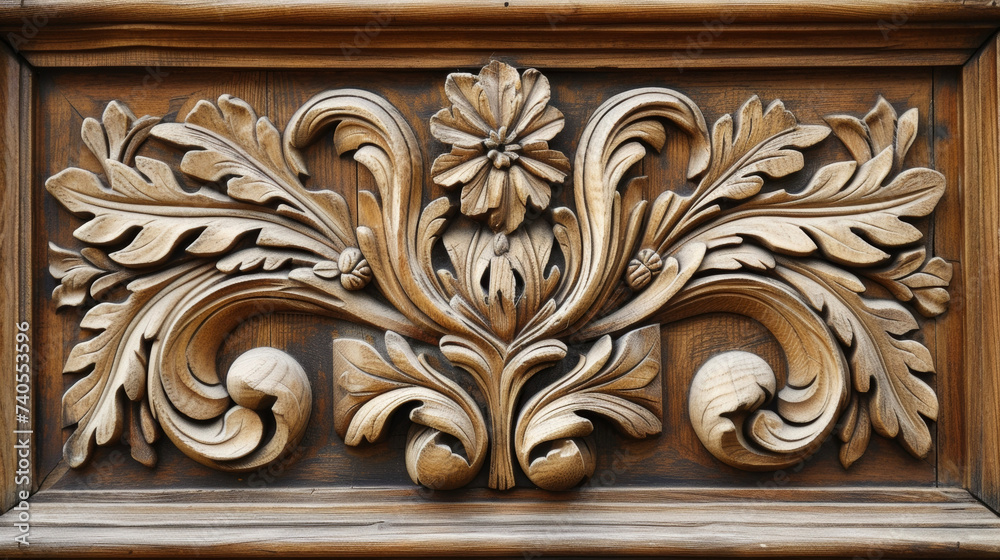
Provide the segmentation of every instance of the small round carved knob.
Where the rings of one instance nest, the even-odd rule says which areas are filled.
[[[351,247],[344,250],[340,255],[338,261],[338,266],[341,272],[340,280],[345,289],[353,291],[363,289],[371,280],[373,275],[370,266],[358,248]]]
[[[662,270],[663,264],[662,259],[658,253],[652,249],[647,248],[639,251],[635,257],[629,262],[625,277],[625,281],[630,288],[637,291],[645,287],[651,280],[655,276]]]

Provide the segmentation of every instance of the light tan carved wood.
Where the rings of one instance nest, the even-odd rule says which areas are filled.
[[[444,80],[448,106],[430,118],[430,132],[448,148],[430,162],[430,178],[452,193],[423,205],[424,149],[399,111],[379,95],[356,89],[329,90],[307,101],[281,131],[246,103],[231,96],[200,102],[182,123],[135,116],[119,102],[109,104],[101,120],[85,119],[82,138],[103,167],[103,175],[71,167],[48,179],[47,190],[72,212],[88,219],[73,235],[87,246],[79,250],[51,246],[51,273],[62,281],[52,295],[60,305],[87,307],[81,326],[98,332],[72,349],[65,372],[91,371],[64,394],[64,420],[75,427],[63,450],[71,466],[83,465],[97,446],[113,443],[125,432],[134,458],[153,466],[160,432],[192,459],[222,470],[249,470],[267,464],[299,442],[312,410],[309,374],[281,349],[256,347],[243,355],[221,376],[215,358],[225,334],[258,308],[348,319],[385,332],[382,341],[333,340],[335,429],[349,446],[381,440],[395,411],[410,412],[405,467],[413,481],[438,490],[466,486],[489,460],[489,486],[510,489],[518,467],[541,489],[570,489],[593,474],[597,449],[592,418],[604,419],[626,437],[645,438],[662,429],[660,325],[715,311],[755,318],[773,334],[788,357],[787,377],[746,351],[721,352],[701,366],[690,388],[688,413],[699,439],[717,459],[742,469],[773,469],[797,463],[837,429],[845,468],[864,453],[873,430],[921,458],[928,453],[939,404],[924,375],[934,372],[930,351],[911,335],[918,327],[913,310],[931,318],[945,311],[952,267],[922,246],[922,233],[909,220],[930,215],[945,189],[941,173],[902,163],[917,133],[915,108],[900,115],[883,99],[866,116],[829,115],[824,123],[800,124],[781,102],[753,99],[709,126],[695,101],[674,90],[650,86],[615,95],[593,109],[572,159],[547,145],[565,125],[543,74],[494,61],[475,74],[455,73]],[[352,156],[371,173],[376,188],[360,193],[356,216],[337,192],[305,187],[307,147],[332,128],[337,152]],[[667,142],[667,125],[682,131],[690,145],[690,159],[680,163],[697,187],[683,195],[671,185],[653,185],[657,198],[644,201],[645,178],[624,179],[633,167]],[[795,189],[769,188],[768,182],[803,170],[806,149],[823,142],[842,142],[854,160],[827,162]],[[178,168],[136,153],[147,137],[162,140],[185,153]],[[573,207],[551,207],[553,185],[571,184]],[[546,370],[554,380],[533,394],[523,394],[530,379]]]

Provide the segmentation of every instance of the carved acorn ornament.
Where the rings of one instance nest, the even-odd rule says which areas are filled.
[[[786,355],[787,371],[779,378],[766,361],[744,351],[722,352],[699,367],[689,389],[688,416],[700,441],[718,460],[741,469],[776,469],[799,463],[836,431],[845,469],[862,456],[873,433],[896,438],[909,453],[922,458],[933,444],[927,421],[937,418],[937,397],[925,378],[935,370],[931,352],[911,334],[919,327],[914,312],[931,318],[945,311],[952,266],[928,253],[914,219],[930,215],[945,190],[944,176],[928,168],[903,168],[919,122],[914,108],[901,115],[883,98],[865,118],[841,115],[801,125],[779,100],[765,106],[756,96],[709,127],[697,103],[675,90],[651,86],[621,92],[594,109],[582,130],[574,161],[547,145],[565,125],[544,75],[493,61],[477,74],[451,73],[443,86],[451,105],[430,118],[431,134],[451,148],[433,160],[430,175],[435,184],[460,191],[425,203],[423,147],[401,113],[380,95],[353,88],[321,92],[294,113],[283,132],[241,100],[228,96],[198,103],[182,123],[135,117],[119,102],[110,103],[101,121],[86,119],[82,139],[101,164],[103,175],[72,167],[49,178],[45,187],[65,208],[85,221],[73,234],[86,248],[50,247],[57,305],[87,308],[81,324],[96,334],[73,347],[63,371],[83,375],[63,396],[64,417],[74,428],[63,449],[70,467],[85,465],[96,445],[114,445],[125,432],[134,458],[152,467],[160,432],[192,459],[219,470],[243,471],[261,468],[298,444],[312,412],[309,373],[279,348],[251,349],[222,376],[214,354],[233,327],[261,310],[315,314],[360,323],[383,333],[380,343],[341,336],[332,341],[334,429],[350,447],[385,440],[394,414],[407,414],[406,470],[415,483],[438,489],[462,488],[486,468],[490,488],[510,489],[519,469],[536,487],[565,491],[592,477],[599,455],[598,422],[631,439],[661,433],[663,374],[660,325],[708,313],[745,314],[770,330]],[[652,202],[621,194],[627,172],[667,141],[667,122],[687,135],[689,190],[663,183]],[[338,154],[351,154],[372,176],[375,186],[358,192],[356,211],[336,191],[302,183],[308,175],[303,149],[331,129]],[[806,152],[833,133],[855,160],[827,162],[803,177]],[[177,169],[142,149],[149,136],[185,152]],[[552,208],[551,189],[573,173],[571,198]],[[198,185],[192,190],[178,183],[178,172]],[[93,298],[116,293],[122,298],[97,304]],[[763,186],[780,178],[790,189]]]
[[[648,285],[652,278],[659,274],[663,267],[663,261],[659,254],[649,248],[645,248],[638,252],[636,256],[630,261],[626,270],[625,279],[626,283],[632,290],[637,291]]]
[[[340,280],[345,289],[353,291],[359,290],[363,288],[371,281],[373,276],[371,268],[359,249],[351,247],[344,250],[340,255],[338,261],[338,267],[340,271]]]
[[[355,247],[349,247],[342,251],[336,260],[326,260],[318,262],[312,268],[314,275],[327,280],[334,280],[339,278],[340,283],[346,290],[355,291],[363,289],[374,277],[370,266],[359,249]]]

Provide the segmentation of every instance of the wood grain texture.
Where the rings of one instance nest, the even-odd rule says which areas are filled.
[[[568,500],[551,500],[543,493],[530,493],[505,499],[483,491],[428,498],[411,491],[369,489],[341,491],[320,490],[246,491],[51,492],[40,495],[33,504],[33,538],[31,548],[17,552],[26,556],[172,556],[193,554],[210,557],[240,555],[283,556],[294,553],[340,556],[373,554],[449,556],[480,555],[487,549],[491,554],[516,556],[704,554],[708,543],[716,554],[747,556],[859,556],[994,557],[1000,552],[1000,520],[963,490],[839,488],[828,490],[790,491],[750,490],[591,490]],[[8,516],[0,517],[0,553],[12,553]]]
[[[5,412],[0,424],[3,428],[0,439],[0,511],[5,511],[13,505],[19,492],[34,490],[37,456],[34,451],[35,435],[28,436],[31,449],[29,474],[30,484],[16,484],[18,467],[17,438],[26,438],[25,434],[14,435],[13,430],[33,430],[35,418],[35,401],[38,396],[35,386],[36,352],[34,348],[31,295],[31,221],[32,203],[29,174],[31,159],[32,130],[30,126],[32,101],[34,93],[32,71],[7,49],[0,50],[0,79],[2,95],[0,99],[0,160],[3,164],[2,205],[5,210],[0,230],[0,282],[3,292],[2,302],[4,323],[0,328],[0,356],[4,365],[0,377],[0,408]],[[15,420],[16,404],[26,405],[26,401],[18,402],[15,376],[18,364],[26,363],[16,358],[24,348],[31,371],[28,397],[28,422],[19,424]],[[26,347],[19,345],[15,337],[22,332],[29,337]],[[26,331],[18,328],[25,321],[29,326]]]
[[[967,451],[969,459],[967,483],[970,491],[994,509],[1000,509],[1000,296],[1000,171],[1000,113],[1000,52],[995,37],[965,66],[963,73],[963,119],[965,146],[965,179],[964,188],[966,289],[968,302],[966,308],[966,333],[975,333],[975,340],[966,340],[967,371],[970,379],[967,385]]]
[[[465,25],[490,24],[502,19],[507,24],[549,23],[548,15],[559,13],[576,23],[695,22],[731,14],[748,21],[765,22],[873,21],[908,13],[915,21],[1000,20],[996,6],[987,0],[976,0],[958,4],[945,0],[886,0],[878,2],[855,0],[819,5],[799,0],[752,0],[748,1],[718,0],[707,2],[682,0],[666,3],[649,0],[631,0],[613,6],[602,0],[558,0],[551,2],[491,2],[485,5],[474,0],[451,2],[440,0],[415,0],[403,3],[382,0],[361,5],[347,0],[324,2],[317,0],[295,0],[275,5],[263,5],[257,2],[242,0],[215,5],[193,0],[170,2],[162,0],[143,0],[133,3],[131,10],[123,10],[112,0],[91,1],[82,6],[70,0],[25,0],[19,8],[7,7],[3,18],[12,21],[42,13],[66,21],[109,22],[152,21],[197,23],[216,19],[234,23],[297,24],[301,22],[339,22],[351,25],[363,25],[380,14],[390,13],[402,23],[412,24],[432,22]]]
[[[383,98],[355,89],[319,93],[293,115],[283,135],[242,100],[223,94],[216,105],[200,101],[181,123],[160,123],[154,116],[138,118],[119,102],[109,102],[100,121],[88,117],[82,125],[82,138],[110,184],[83,168],[69,168],[46,180],[46,188],[72,213],[94,217],[73,235],[91,246],[78,252],[51,245],[50,269],[62,283],[52,293],[59,306],[77,307],[122,285],[130,294],[122,301],[89,306],[81,325],[100,333],[73,348],[63,371],[88,373],[64,394],[64,422],[77,425],[63,450],[70,467],[84,466],[96,447],[115,443],[126,432],[135,459],[152,467],[159,426],[184,453],[211,467],[250,472],[294,448],[308,420],[312,395],[303,369],[282,351],[256,348],[233,361],[223,389],[213,363],[221,338],[244,319],[248,303],[267,300],[288,311],[325,313],[384,329],[389,362],[367,343],[344,338],[335,344],[338,398],[336,428],[349,445],[381,439],[395,408],[419,401],[410,418],[427,429],[411,433],[406,462],[413,479],[436,489],[462,486],[475,476],[486,454],[486,427],[477,403],[464,391],[414,352],[397,331],[417,340],[439,335],[442,353],[470,373],[489,404],[493,442],[491,486],[506,489],[514,484],[509,442],[521,387],[531,375],[565,356],[566,344],[547,338],[585,317],[595,277],[568,271],[564,294],[542,309],[558,285],[555,269],[546,271],[555,236],[543,222],[520,229],[527,199],[537,212],[549,205],[550,185],[566,179],[569,159],[545,144],[564,126],[561,112],[548,106],[549,82],[534,69],[523,73],[496,61],[476,76],[453,73],[445,87],[456,111],[442,110],[431,119],[431,132],[456,149],[439,157],[431,172],[439,185],[451,188],[475,175],[475,205],[463,196],[461,211],[469,218],[488,218],[490,231],[461,221],[445,232],[448,199],[438,199],[422,211],[422,160],[411,129]],[[588,353],[588,364],[539,403],[540,411],[517,418],[529,433],[521,462],[539,445],[572,445],[571,437],[587,437],[594,427],[575,413],[586,409],[609,417],[634,438],[659,431],[658,335],[647,327],[633,348],[626,333],[612,355],[611,338],[605,337]],[[379,198],[365,192],[356,238],[341,194],[307,190],[298,180],[308,172],[300,151],[333,123],[338,152],[357,151],[355,158],[375,176]],[[224,195],[204,187],[186,192],[164,162],[135,154],[149,136],[189,150],[179,169],[204,185],[228,177]],[[441,232],[455,269],[436,278],[429,253]],[[255,412],[270,396],[276,427],[265,445],[263,423]],[[481,94],[477,115],[467,112],[466,87]],[[441,438],[456,438],[468,454],[466,465],[447,445]],[[377,277],[380,294],[396,308],[384,307],[365,287]],[[545,486],[570,487],[589,475],[585,467],[568,480]],[[136,234],[114,253],[99,248],[122,240],[125,229]],[[531,462],[562,465],[565,455],[549,453]],[[604,231],[586,251],[597,252],[610,241]],[[553,467],[527,470],[546,474],[535,481],[552,479]],[[489,298],[481,299],[484,274],[489,275]],[[508,180],[518,196],[503,202]],[[672,95],[663,95],[664,105],[680,104]],[[605,179],[602,192],[611,192],[616,182]],[[577,227],[566,209],[564,227]],[[612,130],[607,126],[596,134],[599,142]],[[515,294],[515,270],[524,292]],[[463,168],[459,182],[445,180]],[[569,305],[553,316],[555,302]],[[483,98],[503,110],[492,113]],[[265,203],[282,200],[275,211]]]
[[[134,48],[93,53],[26,53],[25,57],[35,67],[54,67],[137,66],[204,68],[325,68],[358,69],[376,68],[391,69],[480,67],[497,56],[496,48],[486,47],[446,51],[422,51],[368,50],[356,57],[344,57],[341,51],[297,54],[269,51],[165,49]],[[536,53],[511,51],[505,59],[517,66],[588,69],[596,67],[633,69],[674,68],[681,70],[703,68],[796,68],[805,66],[838,68],[845,67],[921,67],[964,64],[972,51],[928,50],[897,51],[813,50],[770,51],[757,49],[737,51],[708,51],[691,58],[679,51],[659,52],[623,50],[611,54],[600,51],[587,52],[541,51]],[[837,41],[850,41],[850,33],[838,37]]]
[[[123,92],[145,112],[165,110],[182,118],[201,96],[213,99],[223,91],[241,91],[261,107],[269,106],[277,124],[282,127],[295,107],[325,88],[364,84],[398,105],[424,145],[435,145],[425,123],[446,101],[439,91],[442,72],[404,72],[390,80],[380,72],[355,73],[323,72],[248,74],[239,78],[212,78],[212,73],[168,70],[170,74],[156,89],[133,91],[143,77],[141,72],[125,70],[104,74],[98,81],[79,71],[48,72],[60,87],[45,98],[55,111],[43,130],[53,130],[42,153],[69,154],[90,166],[79,136],[54,133],[67,128],[79,128],[81,115],[99,115],[107,100]],[[899,69],[889,72],[775,72],[765,77],[753,72],[685,73],[685,89],[705,102],[704,111],[714,118],[736,107],[754,92],[761,92],[766,99],[782,98],[811,124],[836,111],[862,116],[877,98],[876,91],[884,91],[896,107],[920,107],[921,131],[930,129],[930,71]],[[642,446],[629,445],[610,434],[598,432],[600,446],[631,452],[629,472],[618,476],[621,484],[693,484],[709,482],[728,485],[757,484],[762,476],[741,472],[714,463],[696,440],[677,451],[688,455],[686,460],[660,454],[688,435],[684,428]],[[316,416],[317,426],[310,428],[308,459],[284,470],[280,484],[300,485],[320,479],[331,485],[386,482],[405,484],[406,473],[397,471],[403,458],[379,445],[349,452],[323,432],[330,420]],[[330,335],[355,336],[310,320],[260,317],[229,339],[233,346],[245,346],[229,356],[228,361],[250,346],[269,345],[285,348],[318,376],[313,387],[331,387],[327,349]],[[852,483],[925,483],[933,478],[933,466],[910,459],[889,444],[879,444],[876,437],[868,459],[844,473],[827,450],[795,477],[794,485]],[[583,75],[569,72],[559,75],[556,105],[574,116],[567,125],[568,140],[556,139],[561,149],[569,153],[587,115],[592,110],[591,91],[603,91],[597,97],[637,86],[670,82],[670,73],[640,76],[626,71]],[[115,466],[116,477],[104,476],[102,465],[115,456],[104,451],[87,470],[65,476],[64,487],[108,487],[119,483],[139,488],[161,479],[142,467]],[[215,475],[171,451],[169,444],[160,446],[163,477],[176,482],[188,477],[197,486],[241,485],[236,478]],[[326,164],[312,158],[332,154],[331,163],[338,164],[332,142],[321,138],[307,158],[316,171],[314,187],[344,189],[346,178],[335,174],[320,178]],[[690,371],[679,366],[665,388],[666,410],[684,410]],[[668,155],[647,158],[642,165],[649,169],[688,159],[687,144],[681,132],[663,148]],[[51,351],[54,372],[77,339],[71,327],[62,322],[59,344]],[[278,95],[271,101],[260,99],[266,83],[298,83],[295,99]],[[72,243],[67,234],[81,222],[64,213],[44,220],[63,232],[60,243]],[[921,132],[909,155],[915,165],[928,165],[928,136]],[[675,346],[679,337],[701,338],[702,330],[673,330],[663,344]],[[684,169],[677,165],[679,179],[660,174],[655,183],[684,186]],[[57,157],[35,176],[43,179],[62,168]],[[704,361],[710,354],[691,357],[680,351],[671,362]],[[818,159],[850,157],[843,153],[820,148]],[[597,473],[612,466],[612,454],[599,458]],[[397,430],[388,446],[400,449],[405,433]],[[292,333],[270,341],[267,331],[274,329]],[[682,414],[669,422],[682,426],[688,422]],[[721,346],[728,343],[725,336],[711,339]],[[731,330],[730,340],[739,340],[739,329]],[[367,188],[377,188],[367,171]],[[57,406],[61,386],[50,400]],[[958,172],[941,168],[950,177]],[[58,383],[59,375],[47,375]],[[69,100],[74,109],[62,106]],[[831,137],[828,148],[837,146]],[[882,470],[876,465],[893,465]]]
[[[365,22],[363,26],[335,25],[327,27],[243,26],[211,17],[199,24],[65,24],[56,16],[28,40],[23,40],[22,21],[0,31],[35,66],[163,65],[188,66],[390,68],[483,66],[498,52],[494,37],[502,37],[504,60],[523,66],[558,67],[673,67],[681,69],[704,67],[940,65],[962,64],[997,27],[980,21],[924,23],[911,19],[908,12],[864,24],[825,24],[814,21],[793,28],[766,24],[751,24],[731,14],[690,24],[579,25],[555,9],[542,25],[505,26],[487,25],[471,29],[457,29],[436,25],[411,26],[398,21],[389,11]]]
[[[36,157],[31,188],[42,193],[44,180],[52,174],[57,153],[61,162],[68,157],[83,167],[99,171],[100,164],[87,148],[79,134],[53,134],[59,123],[71,123],[76,130],[83,126],[84,114],[100,116],[105,103],[97,104],[84,90],[91,87],[107,88],[128,99],[131,107],[145,115],[153,111],[174,113],[182,120],[202,98],[216,98],[223,90],[235,92],[263,106],[265,102],[266,80],[264,72],[244,72],[228,73],[224,76],[205,72],[156,69],[149,72],[121,74],[106,72],[98,76],[77,75],[72,79],[83,78],[84,82],[74,81],[70,84],[51,74],[41,75],[37,103],[46,109],[37,114]],[[36,325],[36,335],[39,346],[39,371],[50,372],[58,371],[72,348],[72,341],[78,333],[67,332],[57,321],[46,319]],[[40,421],[49,426],[62,426],[60,396],[75,379],[71,376],[42,374],[39,378]],[[61,233],[68,234],[81,224],[75,217],[65,215],[60,219],[51,219],[54,208],[45,208],[53,200],[46,195],[36,209],[35,218],[42,225],[34,251],[35,258],[47,259],[48,239],[59,240]],[[52,471],[62,457],[62,448],[66,435],[59,428],[40,432],[39,459],[43,474]],[[39,317],[57,317],[55,301],[49,298],[35,299]],[[37,281],[44,287],[51,276],[45,266],[33,271]],[[90,478],[92,482],[111,479],[102,475]]]
[[[34,218],[34,210],[37,205],[37,196],[32,187],[32,178],[28,170],[32,169],[36,155],[34,151],[35,129],[30,123],[34,123],[37,89],[35,81],[36,71],[28,65],[22,63],[20,81],[20,95],[19,140],[20,156],[19,171],[18,224],[20,240],[18,249],[21,264],[18,271],[17,286],[19,297],[18,303],[21,322],[26,322],[33,327],[29,336],[30,360],[32,364],[29,401],[30,417],[26,427],[30,430],[31,454],[31,491],[37,490],[41,483],[40,477],[42,472],[39,468],[37,446],[38,436],[35,429],[43,424],[38,421],[40,369],[46,358],[40,355],[34,340],[36,314],[33,305],[35,290],[34,272],[39,268],[33,252],[36,228]]]
[[[954,22],[886,21],[882,23],[842,24],[814,22],[792,26],[763,23],[752,24],[733,16],[714,22],[709,19],[686,25],[678,22],[619,25],[580,25],[556,17],[541,24],[512,27],[495,22],[470,28],[457,28],[440,23],[425,25],[400,25],[389,12],[365,23],[378,23],[359,37],[359,27],[346,24],[322,26],[313,20],[299,25],[243,25],[209,19],[195,24],[138,23],[87,25],[63,23],[57,16],[20,48],[32,53],[96,50],[137,46],[227,50],[252,50],[265,44],[270,49],[295,53],[312,50],[340,51],[345,46],[350,47],[341,55],[361,55],[350,49],[443,50],[467,48],[478,43],[491,34],[502,37],[505,51],[590,50],[614,53],[623,49],[658,51],[686,50],[693,45],[709,50],[781,49],[833,50],[845,48],[832,42],[848,33],[852,36],[851,48],[875,51],[943,50],[968,51],[979,47],[997,25],[980,21]],[[699,43],[697,35],[704,30],[712,36],[710,43],[704,35]],[[14,27],[0,27],[4,31],[16,33],[21,30]]]
[[[944,172],[949,184],[932,220],[915,221],[935,254],[955,266],[950,311],[913,334],[932,353],[937,374],[924,378],[941,400],[938,422],[918,444],[930,448],[926,461],[915,460],[894,442],[872,437],[870,451],[847,472],[840,469],[835,438],[824,432],[796,466],[766,477],[722,465],[703,447],[687,417],[688,388],[699,364],[728,349],[761,356],[764,383],[788,378],[791,370],[777,340],[764,326],[742,315],[703,315],[668,325],[662,339],[664,433],[654,438],[629,442],[598,423],[594,433],[561,446],[600,489],[583,488],[570,499],[522,488],[507,495],[486,491],[381,490],[408,484],[403,464],[421,480],[420,450],[434,448],[425,431],[409,442],[402,419],[385,423],[386,445],[346,447],[333,430],[336,374],[329,339],[363,339],[382,351],[380,331],[307,315],[273,315],[276,306],[262,306],[221,343],[216,366],[223,373],[251,347],[280,347],[304,365],[313,384],[313,415],[300,444],[278,459],[277,470],[257,469],[245,475],[214,472],[161,443],[158,469],[118,462],[117,449],[98,449],[91,464],[77,471],[56,467],[48,483],[67,490],[41,492],[36,498],[36,555],[244,555],[270,541],[261,554],[478,554],[484,551],[527,557],[560,554],[705,554],[711,544],[732,555],[1000,556],[1000,527],[991,508],[1000,507],[998,342],[996,312],[999,212],[996,43],[970,62],[964,76],[954,73],[997,28],[997,8],[988,2],[849,2],[821,5],[799,1],[630,2],[609,7],[596,0],[541,2],[318,2],[298,0],[268,7],[244,0],[221,6],[195,0],[139,2],[126,11],[109,0],[80,5],[62,0],[25,0],[22,7],[0,7],[0,37],[21,30],[22,17],[46,17],[47,25],[19,53],[50,81],[38,118],[0,119],[22,153],[39,153],[22,190],[40,193],[43,180],[69,164],[100,171],[77,135],[85,116],[98,117],[109,101],[122,98],[139,114],[167,114],[180,123],[203,97],[214,103],[222,93],[236,94],[282,129],[296,108],[330,87],[364,87],[388,99],[413,127],[419,144],[445,150],[428,132],[428,119],[448,101],[421,84],[455,69],[474,71],[498,54],[514,66],[585,70],[560,74],[552,99],[573,121],[551,147],[570,155],[596,102],[631,88],[668,85],[698,100],[710,123],[756,93],[766,101],[781,99],[804,122],[819,124],[833,111],[861,117],[882,94],[898,109],[920,107],[920,131],[903,167],[927,166]],[[60,394],[80,377],[59,372],[80,334],[79,315],[57,316],[48,295],[58,283],[37,264],[20,274],[40,287],[32,308],[46,337],[40,362],[46,474],[62,457]],[[346,197],[351,229],[358,225],[358,190],[378,191],[376,178],[353,160],[339,156],[332,133],[301,150],[313,173],[307,188],[332,188]],[[689,193],[684,165],[691,156],[686,134],[668,127],[662,158],[647,157],[624,177],[651,177],[628,190],[652,202],[666,184]],[[48,196],[48,208],[23,213],[40,225],[0,260],[21,252],[43,264],[48,239],[66,244],[82,220],[59,210]],[[629,257],[625,279],[634,288],[647,287],[664,268],[646,248]],[[552,487],[573,483],[570,468],[542,468],[536,473]],[[691,57],[691,41],[729,19],[734,21]],[[431,184],[428,157],[422,204],[444,195],[446,189]],[[807,154],[850,158],[845,149],[822,146]],[[302,68],[300,72],[229,72],[229,69]],[[829,490],[777,491],[771,486],[830,486]],[[663,486],[708,484],[721,489],[667,490]],[[604,74],[593,67],[659,69]],[[361,264],[341,256],[335,260],[338,271]],[[485,471],[468,482],[473,488],[489,485]],[[702,379],[728,381],[720,372],[706,371]],[[565,205],[568,195],[553,186],[552,197]],[[974,492],[929,487],[967,484]],[[34,97],[30,85],[20,87],[22,101]],[[531,452],[515,458],[530,471]],[[588,460],[590,444],[606,451]],[[414,352],[434,352],[434,348],[413,343]],[[883,485],[924,485],[920,488],[879,488]],[[518,487],[533,482],[517,471]]]
[[[0,50],[0,80],[3,95],[0,99],[0,144],[3,167],[2,203],[5,208],[15,208],[14,217],[0,221],[0,285],[3,291],[3,323],[0,327],[0,355],[4,369],[0,375],[0,409],[13,412],[15,404],[14,378],[16,322],[20,312],[19,300],[21,295],[17,289],[20,264],[20,235],[17,212],[20,187],[20,86],[21,64],[7,48]],[[16,503],[17,487],[14,483],[17,460],[12,430],[14,423],[13,415],[8,413],[1,419],[0,446],[0,511],[5,512]]]
[[[968,406],[966,402],[967,384],[972,380],[965,373],[965,354],[961,351],[949,352],[950,349],[961,350],[967,342],[965,316],[968,305],[962,249],[964,240],[963,198],[966,192],[962,179],[952,179],[939,205],[939,213],[932,232],[934,253],[953,264],[954,275],[951,287],[951,311],[934,322],[936,386],[942,404],[937,424],[937,476],[939,484],[960,486],[964,483],[967,461],[965,439]],[[940,68],[934,70],[934,114],[932,140],[933,168],[947,171],[949,177],[958,177],[964,167],[961,102],[961,68]]]

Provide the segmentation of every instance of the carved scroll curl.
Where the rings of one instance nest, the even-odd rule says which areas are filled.
[[[846,362],[838,345],[820,317],[790,289],[772,280],[745,274],[721,274],[692,282],[677,296],[662,321],[669,322],[706,313],[718,312],[745,315],[758,321],[774,335],[785,354],[788,368],[787,379],[778,379],[770,366],[758,356],[742,351],[722,352],[702,365],[692,381],[688,410],[695,432],[713,455],[732,466],[761,470],[785,468],[812,454],[830,433],[846,402],[849,376]],[[764,409],[774,399],[775,410]]]

